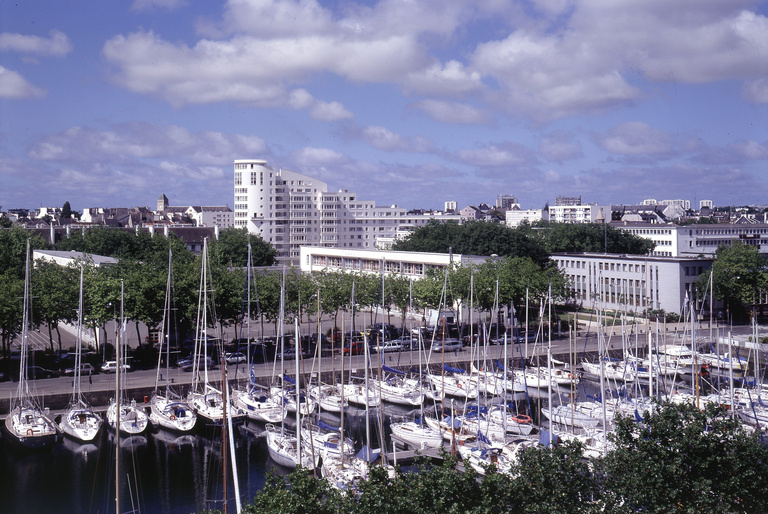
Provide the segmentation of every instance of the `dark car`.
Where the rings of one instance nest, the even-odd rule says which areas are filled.
[[[29,366],[27,369],[27,378],[33,380],[37,379],[52,378],[59,376],[55,371],[40,367],[41,366]]]

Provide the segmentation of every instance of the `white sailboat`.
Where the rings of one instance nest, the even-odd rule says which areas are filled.
[[[301,429],[297,430],[294,435],[285,430],[285,425],[283,421],[279,429],[270,423],[266,425],[266,434],[267,446],[270,457],[279,465],[290,468],[303,467],[309,469],[315,469],[319,462],[319,454],[306,451],[303,451],[301,439]],[[287,410],[287,402],[291,394],[285,389],[286,380],[284,360],[285,350],[284,322],[285,316],[285,269],[283,269],[280,298],[280,311],[278,325],[280,331],[279,338],[280,342],[281,368],[282,380],[279,393],[283,409]],[[297,427],[301,427],[302,408],[296,408]],[[296,376],[298,377],[299,358],[296,358]],[[299,342],[297,337],[296,346],[296,356],[300,355],[298,346]],[[296,384],[295,395],[301,395],[298,384]],[[298,407],[300,400],[294,404]]]
[[[19,381],[16,395],[12,400],[10,412],[5,421],[5,429],[9,440],[29,449],[39,449],[51,446],[57,437],[58,432],[54,422],[50,419],[47,412],[40,408],[30,392],[27,377],[27,367],[30,314],[30,244],[27,240],[25,280],[23,306]]]
[[[209,362],[209,339],[207,331],[209,303],[208,299],[209,283],[209,272],[207,238],[204,243],[201,255],[201,273],[198,314],[193,365],[193,379],[192,386],[187,396],[187,401],[198,417],[198,424],[203,430],[208,428],[217,430],[224,428],[225,412],[224,413],[225,403],[223,392],[214,386],[210,379],[208,366]],[[231,414],[233,424],[238,425],[244,423],[245,413],[236,407]],[[213,308],[213,298],[210,303],[211,311]],[[222,380],[222,387],[229,386]],[[223,352],[219,348],[221,356],[223,359]]]
[[[160,335],[160,348],[158,354],[158,361],[154,393],[150,401],[150,410],[149,419],[155,425],[174,432],[187,433],[191,432],[196,425],[197,417],[194,411],[178,394],[174,393],[170,386],[170,321],[172,289],[172,252],[169,247],[169,260],[164,313]],[[160,389],[163,349],[165,349],[166,366],[165,371],[165,389]]]
[[[83,281],[84,269],[81,264],[80,274],[78,320],[75,355],[75,372],[73,380],[73,392],[69,408],[62,416],[59,427],[64,434],[74,440],[81,442],[90,442],[94,440],[101,429],[102,419],[86,402],[81,392],[80,381],[82,346],[83,310]]]
[[[246,310],[245,314],[248,346],[247,353],[247,363],[250,368],[249,380],[245,389],[232,388],[232,397],[234,405],[243,411],[249,419],[259,422],[268,423],[280,423],[285,419],[286,411],[269,391],[257,387],[255,381],[251,359],[250,348],[251,335],[250,334],[252,261],[251,246],[249,241],[248,246],[248,260],[246,280]]]
[[[134,398],[128,403],[125,398],[125,383],[123,375],[124,363],[124,333],[125,329],[124,308],[124,285],[121,280],[120,328],[116,349],[116,398],[111,399],[106,414],[107,423],[112,430],[128,436],[135,436],[143,434],[149,428],[149,420],[145,411],[139,407]]]

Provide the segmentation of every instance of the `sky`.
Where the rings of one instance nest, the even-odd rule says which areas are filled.
[[[233,205],[233,160],[254,158],[325,181],[331,191],[346,189],[380,205],[441,209],[448,200],[460,206],[493,203],[499,194],[516,195],[522,208],[541,208],[559,196],[581,196],[583,203],[630,204],[653,199],[711,200],[718,206],[768,203],[768,1],[748,0],[285,0],[109,0],[0,0],[0,209],[70,205],[74,208],[154,206],[163,192],[173,205]]]

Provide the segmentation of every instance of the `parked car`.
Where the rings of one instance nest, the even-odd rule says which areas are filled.
[[[89,363],[80,363],[80,375],[85,376],[95,374],[97,371],[93,365]],[[65,369],[65,375],[69,376],[73,376],[75,373],[75,367]]]
[[[414,349],[418,349],[418,338],[412,337],[408,335],[404,335],[392,341],[399,343],[402,348],[406,350]]]
[[[37,379],[52,378],[59,376],[55,371],[40,367],[41,366],[29,366],[27,369],[27,378],[33,380]]]
[[[106,361],[101,367],[101,371],[104,373],[115,373],[117,370],[117,361]],[[121,371],[126,372],[131,371],[131,366],[128,364],[122,364]]]
[[[360,341],[358,342],[354,342],[344,347],[340,352],[344,355],[350,355],[348,354],[356,355],[365,354],[365,343]]]
[[[179,368],[183,371],[192,371],[194,366],[194,357],[190,357],[192,356],[179,360],[177,364]],[[202,369],[207,363],[207,369],[209,370],[216,369],[216,365],[211,357],[204,358],[202,355],[198,357],[198,367]]]
[[[435,340],[432,346],[432,351],[435,352],[447,351],[463,350],[463,344],[460,340],[456,339],[446,339],[444,340]]]
[[[375,351],[380,353],[393,352],[397,352],[403,349],[402,345],[396,340],[392,340],[390,341],[386,341],[379,345],[374,346]]]
[[[241,352],[229,352],[225,354],[226,363],[233,364],[244,363],[247,361],[247,357]]]

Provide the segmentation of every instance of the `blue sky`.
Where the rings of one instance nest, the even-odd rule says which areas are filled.
[[[768,2],[744,0],[383,0],[377,1],[245,0],[195,2],[182,0],[132,0],[24,1],[0,3],[0,207],[59,206],[69,200],[75,210],[100,206],[154,206],[161,192],[174,204],[233,205],[232,161],[241,158],[265,158],[271,165],[315,176],[333,189],[346,188],[381,205],[396,204],[408,208],[441,208],[448,199],[463,205],[493,202],[498,193],[517,195],[523,208],[539,208],[557,196],[581,196],[586,203],[636,203],[648,198],[713,200],[717,206],[768,203]]]

